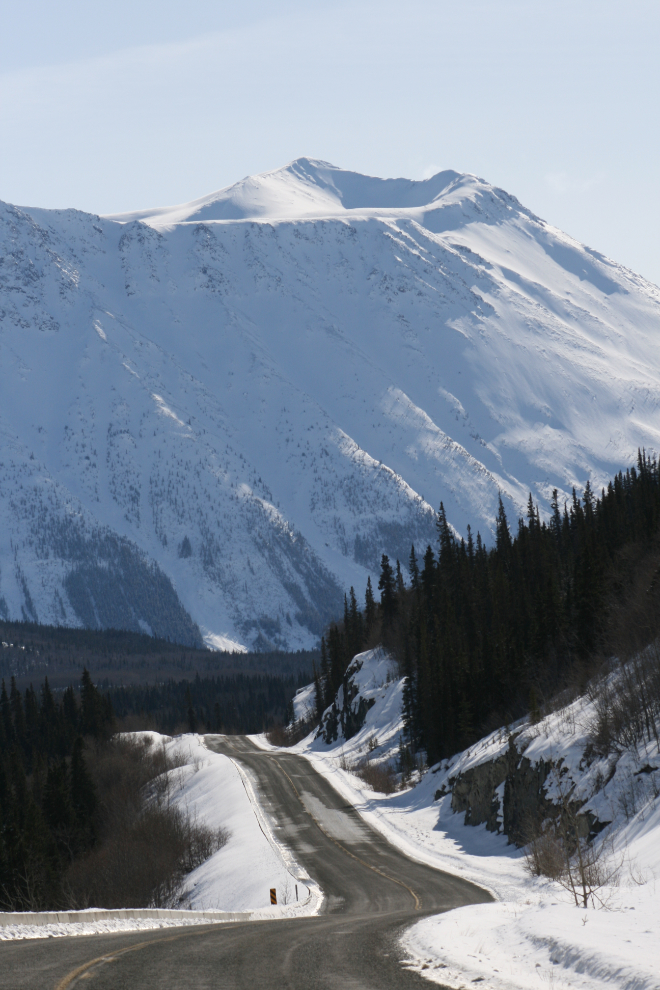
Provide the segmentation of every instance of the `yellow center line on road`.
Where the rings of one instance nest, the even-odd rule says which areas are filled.
[[[88,971],[98,964],[111,962],[127,953],[139,950],[154,944],[174,941],[189,936],[208,933],[205,925],[204,930],[190,930],[169,937],[152,939],[112,952],[107,953],[83,964],[68,974],[56,985],[55,990],[67,990],[78,978],[84,978]]]
[[[205,925],[203,930],[189,930],[172,936],[152,939],[97,957],[79,966],[64,977],[53,990],[68,990],[75,981],[86,976],[93,967],[105,963],[109,963],[123,955],[159,943],[171,942],[186,937],[208,933]],[[404,882],[393,877],[364,860],[352,852],[335,839],[306,807],[298,790],[289,775],[276,758],[271,757],[278,766],[288,781],[304,810],[312,819],[323,834],[348,856],[382,877],[404,888],[413,898],[415,910],[421,910],[421,903],[415,891]]]
[[[278,766],[289,782],[296,796],[306,812],[312,819],[325,836],[347,855],[382,877],[404,888],[413,898],[415,910],[420,910],[422,905],[417,895],[413,889],[404,882],[389,875],[361,858],[352,852],[334,838],[323,826],[305,805],[299,792],[291,778],[281,764],[275,757],[270,757]]]

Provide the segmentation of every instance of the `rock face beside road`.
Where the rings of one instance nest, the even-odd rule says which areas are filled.
[[[557,793],[557,781],[561,781],[566,773],[563,759],[531,759],[524,754],[527,740],[518,741],[522,733],[509,735],[507,748],[493,759],[483,761],[447,779],[452,791],[452,811],[465,813],[465,825],[485,825],[488,831],[504,833],[516,846],[524,844],[533,828],[548,818],[554,818],[561,812],[562,798]],[[590,810],[580,811],[586,801],[573,798],[574,783],[568,781],[566,788],[561,789],[581,837],[586,837],[597,833],[608,823],[602,822]]]

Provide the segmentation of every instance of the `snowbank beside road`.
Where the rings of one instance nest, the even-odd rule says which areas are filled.
[[[63,922],[55,922],[43,925],[23,922],[0,925],[0,941],[89,935],[133,931],[145,931],[164,928],[217,923],[226,923],[227,919],[201,917],[191,913],[191,917],[178,919],[145,917],[121,918],[94,918],[92,914],[89,921]],[[252,916],[246,913],[244,920],[248,920]]]
[[[227,843],[186,878],[181,906],[196,911],[248,912],[251,920],[316,914],[320,908],[322,896],[318,887],[293,860],[288,849],[278,843],[267,816],[260,807],[256,792],[245,770],[229,758],[208,750],[201,735],[186,735],[172,739],[154,732],[131,734],[149,739],[152,745],[163,745],[170,754],[177,753],[182,766],[170,772],[172,802],[201,822],[214,828],[223,827],[229,834]],[[167,927],[174,925],[208,923],[213,919],[198,919],[191,914],[190,918],[173,920],[160,918],[102,919],[50,925],[8,925],[0,927],[0,939],[90,934]],[[279,904],[270,906],[270,888],[276,888]]]
[[[257,794],[245,769],[226,756],[212,752],[205,746],[203,736],[187,735],[164,744],[186,754],[186,766],[181,774],[179,790],[174,799],[177,804],[208,825],[225,827],[229,834],[228,843],[187,877],[185,902],[192,910],[259,911],[259,917],[276,917],[315,912],[320,904],[318,889],[291,857],[287,848],[279,845],[267,816],[260,806]],[[277,889],[279,904],[271,909],[269,899],[269,888]],[[294,894],[298,884],[298,902]]]
[[[560,990],[633,990],[657,990],[659,985],[660,949],[660,928],[657,894],[652,887],[640,895],[636,891],[626,890],[621,906],[613,912],[586,910],[550,899],[549,892],[534,902],[530,898],[460,909],[420,921],[405,936],[404,943],[409,955],[409,967],[445,987],[460,988],[472,983],[489,990],[538,990],[545,985]]]
[[[456,776],[502,755],[509,748],[509,731],[499,731],[425,773],[415,787],[388,796],[376,793],[347,768],[368,758],[380,761],[396,759],[403,727],[401,717],[402,685],[382,651],[371,651],[356,658],[362,663],[355,677],[361,696],[371,703],[362,728],[347,741],[341,735],[331,744],[312,734],[292,749],[306,756],[375,829],[412,858],[473,881],[496,896],[496,903],[460,909],[422,920],[407,931],[402,941],[411,968],[446,987],[457,988],[476,982],[486,990],[529,990],[546,986],[590,990],[657,990],[660,984],[660,803],[656,793],[659,788],[660,762],[656,747],[644,745],[608,760],[585,755],[589,742],[589,726],[594,714],[588,699],[580,698],[534,725],[523,722],[513,727],[517,749],[532,761],[561,761],[563,786],[570,785],[601,822],[613,822],[596,841],[612,841],[611,858],[622,863],[618,886],[609,889],[609,911],[577,908],[557,882],[529,877],[524,868],[524,855],[501,834],[487,830],[485,825],[467,826],[464,813],[453,813],[451,785]],[[556,780],[548,778],[547,797],[556,797]],[[299,701],[309,703],[311,695],[302,688]],[[270,746],[263,737],[254,737],[261,746]]]

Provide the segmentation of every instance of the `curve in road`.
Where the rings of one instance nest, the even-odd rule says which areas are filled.
[[[325,896],[321,915],[312,917],[169,929],[147,935],[143,932],[5,943],[0,944],[0,990],[144,990],[386,990],[409,990],[429,984],[403,966],[397,937],[405,927],[427,914],[491,900],[490,894],[471,883],[409,859],[371,828],[306,759],[292,753],[262,751],[244,737],[206,736],[208,748],[234,758],[246,768],[259,793],[259,801],[277,832],[278,840],[289,847],[296,861],[320,886]]]

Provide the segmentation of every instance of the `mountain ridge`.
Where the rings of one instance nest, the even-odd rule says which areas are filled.
[[[72,211],[0,207],[0,343],[3,383],[0,399],[0,614],[70,624],[115,625],[122,615],[124,626],[228,648],[308,647],[342,607],[343,591],[352,583],[360,595],[382,552],[405,564],[412,541],[422,549],[435,539],[435,510],[443,499],[450,523],[463,535],[469,522],[489,540],[501,494],[511,520],[524,511],[529,491],[545,513],[555,486],[564,498],[590,478],[597,487],[634,460],[638,446],[657,451],[660,429],[660,290],[537,218],[513,197],[475,177],[447,171],[429,180],[375,180],[306,158],[182,206],[105,218]],[[195,210],[203,204],[278,211],[282,202],[303,215],[208,219]],[[371,191],[432,200],[417,206],[347,206]]]
[[[331,216],[354,210],[406,208],[430,205],[452,182],[465,177],[449,169],[425,180],[383,179],[341,169],[329,163],[307,158],[299,158],[278,169],[255,176],[249,176],[229,186],[190,202],[177,205],[110,215],[105,218],[121,222],[143,221],[156,226],[185,222],[203,222],[227,220],[300,218],[310,216]]]

